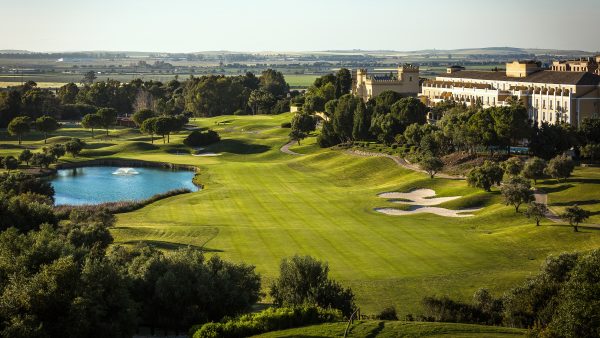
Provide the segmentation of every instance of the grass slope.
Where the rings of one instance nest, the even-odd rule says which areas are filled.
[[[170,145],[156,139],[152,145],[149,138],[132,129],[111,130],[109,138],[98,131],[95,139],[89,139],[89,132],[76,127],[60,129],[48,142],[64,141],[65,137],[84,137],[90,146],[78,158],[64,157],[63,161],[77,161],[95,158],[128,158],[196,165],[200,167],[204,190],[159,201],[137,211],[118,216],[118,225],[112,231],[117,243],[145,242],[167,250],[190,244],[217,253],[228,259],[255,265],[267,283],[276,276],[281,258],[296,254],[309,254],[329,262],[332,276],[354,289],[363,313],[373,313],[394,304],[401,314],[419,313],[421,297],[435,294],[467,299],[480,287],[489,287],[493,292],[500,293],[535,272],[548,254],[597,247],[600,243],[600,232],[588,230],[575,234],[565,227],[553,226],[547,220],[538,228],[511,207],[502,205],[498,192],[490,194],[468,187],[464,181],[437,179],[431,180],[426,175],[405,170],[386,158],[356,157],[336,151],[317,148],[314,136],[291,148],[304,156],[282,154],[278,149],[286,143],[289,130],[280,128],[280,123],[291,120],[290,113],[276,116],[224,116],[191,121],[199,126],[214,128],[221,134],[222,140],[204,151],[222,153],[217,157],[193,157],[181,143],[186,133],[172,135]],[[377,197],[377,193],[389,191],[408,191],[415,188],[432,188],[441,196],[465,196],[461,199],[444,204],[447,208],[485,207],[472,218],[448,218],[427,214],[397,217],[374,213],[373,208],[399,206]],[[4,132],[0,132],[0,154],[17,154],[22,149]],[[44,145],[40,135],[34,133],[27,136],[23,146],[39,148]],[[578,169],[576,175],[582,179],[598,174],[598,169]],[[574,180],[569,189],[581,189],[581,197],[590,185]],[[562,190],[550,192],[550,201],[569,200],[567,195],[561,197]]]
[[[443,337],[448,338],[455,337],[521,337],[527,333],[523,330],[510,328],[464,324],[442,323],[403,322],[397,321],[356,321],[350,328],[348,337],[367,337],[371,338],[400,337]],[[327,337],[343,337],[347,323],[329,323],[324,324],[271,332],[256,336],[256,338],[273,338],[296,337],[312,338]]]

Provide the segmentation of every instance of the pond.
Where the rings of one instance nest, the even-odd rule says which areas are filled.
[[[191,182],[194,175],[193,171],[174,170],[158,168],[124,168],[109,166],[99,166],[57,170],[57,174],[51,179],[51,183],[55,190],[55,205],[69,205],[97,204],[111,202],[145,199],[157,194],[164,193],[171,190],[186,188],[196,192],[198,188]]]

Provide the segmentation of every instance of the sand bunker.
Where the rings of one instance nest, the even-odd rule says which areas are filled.
[[[419,189],[406,193],[393,192],[383,193],[379,194],[378,197],[389,199],[400,199],[405,201],[394,201],[395,203],[399,203],[412,205],[429,206],[438,205],[445,202],[450,201],[460,198],[462,196],[443,197],[433,198],[436,194],[434,190],[428,189]]]
[[[220,156],[223,154],[219,153],[213,153],[207,152],[209,153],[192,154],[192,156],[203,157],[207,157]]]
[[[390,192],[378,194],[378,197],[389,199],[394,203],[406,204],[412,206],[407,210],[403,210],[392,208],[374,208],[375,211],[389,215],[397,216],[408,215],[419,213],[430,213],[446,217],[468,217],[475,216],[471,213],[479,210],[482,208],[476,208],[455,210],[437,207],[431,207],[445,202],[454,200],[463,197],[461,196],[443,197],[433,198],[436,194],[434,190],[428,189],[418,189],[408,193]],[[393,201],[393,199],[398,199],[397,201]]]

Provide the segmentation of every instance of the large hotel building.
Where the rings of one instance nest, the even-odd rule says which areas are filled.
[[[508,105],[512,99],[519,99],[528,110],[530,118],[535,122],[546,122],[550,123],[567,122],[576,125],[584,118],[593,117],[600,117],[600,57],[572,61],[555,61],[549,69],[542,69],[540,62],[530,61],[516,61],[506,64],[506,71],[468,71],[458,66],[448,68],[446,73],[424,82],[421,87],[420,97],[427,105],[432,106],[446,100],[451,100],[469,105],[478,104],[487,107]],[[435,116],[429,116],[434,120],[440,118]]]

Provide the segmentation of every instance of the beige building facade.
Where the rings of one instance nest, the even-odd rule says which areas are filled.
[[[567,122],[576,125],[585,118],[592,117],[600,117],[600,76],[594,73],[598,69],[588,65],[588,71],[571,70],[565,71],[540,69],[540,63],[529,61],[515,61],[506,65],[506,71],[469,71],[458,68],[449,68],[447,72],[423,83],[420,96],[425,104],[432,106],[447,100],[463,103],[468,106],[478,104],[484,107],[503,106],[509,105],[512,99],[520,100],[528,110],[530,119],[538,123],[544,122],[553,123]],[[429,116],[434,120],[440,117]]]
[[[368,74],[367,69],[359,69],[352,73],[353,80],[352,93],[366,101],[388,90],[393,91],[408,96],[416,97],[419,93],[420,89],[419,80],[419,67],[406,64],[398,67],[396,74],[388,74],[382,73]]]

